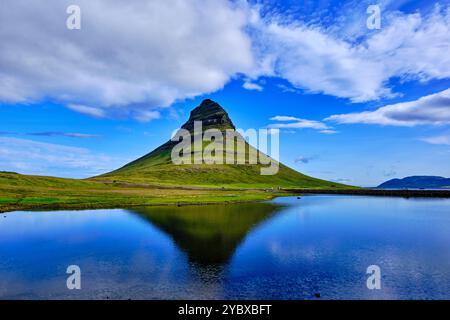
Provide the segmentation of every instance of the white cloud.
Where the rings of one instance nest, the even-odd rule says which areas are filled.
[[[277,87],[283,92],[299,94],[301,94],[301,90],[295,88],[291,86],[288,86],[284,84],[277,84]]]
[[[28,133],[28,135],[35,136],[56,137],[62,137],[79,138],[83,139],[94,138],[98,138],[99,136],[100,135],[83,133],[69,132],[49,131],[45,131],[47,132],[38,132]]]
[[[384,80],[383,71],[375,62],[360,55],[352,45],[344,41],[329,36],[319,29],[304,26],[290,25],[282,25],[275,22],[261,27],[261,35],[269,51],[275,58],[273,65],[273,74],[289,81],[296,87],[312,93],[323,93],[340,97],[350,98],[354,101],[365,101],[388,95],[390,91],[381,85]]]
[[[31,140],[7,137],[0,137],[0,169],[8,171],[17,171],[24,174],[51,175],[66,177],[77,177],[82,178],[106,172],[116,168],[123,164],[123,162],[105,155],[93,153],[89,149],[39,142]]]
[[[337,134],[338,132],[339,131],[328,129],[324,130],[321,130],[320,133],[327,134]]]
[[[220,90],[228,80],[238,72],[246,72],[253,64],[250,39],[243,30],[247,21],[245,10],[226,0],[205,1],[201,0],[138,0],[133,2],[101,0],[95,1],[79,0],[75,3],[81,7],[81,30],[67,30],[66,25],[66,7],[74,2],[66,0],[40,1],[11,0],[1,4],[6,8],[0,11],[0,42],[2,46],[0,53],[0,101],[12,103],[25,102],[35,102],[45,98],[49,98],[68,104],[71,109],[101,118],[112,112],[126,113],[130,110],[149,110],[170,105],[176,100]]]
[[[243,88],[249,90],[259,91],[259,92],[263,91],[263,87],[261,85],[247,81],[245,81],[243,85]]]
[[[237,76],[256,81],[263,76],[273,76],[285,79],[293,86],[290,91],[326,94],[349,99],[354,102],[362,102],[397,95],[389,85],[389,80],[393,79],[425,81],[450,77],[450,8],[438,7],[429,15],[383,11],[382,29],[375,32],[367,30],[364,19],[356,18],[340,33],[334,27],[293,20],[277,12],[270,16],[262,16],[258,8],[243,1],[204,0],[137,0],[132,2],[99,0],[95,1],[77,0],[82,12],[81,30],[68,30],[65,25],[67,6],[73,3],[67,0],[41,2],[21,0],[8,0],[7,10],[0,10],[0,102],[17,103],[51,99],[67,105],[73,110],[97,117],[124,114],[133,118],[145,118],[140,112],[168,106],[176,101],[220,90],[231,79]],[[258,83],[246,81],[243,87],[252,90],[263,90]]]
[[[95,117],[101,118],[106,117],[106,112],[103,110],[99,108],[91,107],[83,105],[75,104],[68,104],[67,107],[72,110]]]
[[[430,144],[439,145],[450,145],[450,136],[441,135],[441,136],[426,137],[419,139],[422,141]]]
[[[269,119],[275,121],[279,121],[283,123],[270,124],[269,126],[270,128],[287,129],[300,129],[309,128],[319,130],[323,130],[321,131],[332,129],[322,122],[311,120],[304,119],[290,116],[275,116]],[[288,121],[290,123],[284,123]]]
[[[367,111],[356,113],[333,115],[325,119],[339,123],[347,124],[358,123],[403,126],[430,125],[437,125],[450,124],[450,89],[448,89],[437,93],[422,97],[414,101],[399,103],[385,106],[373,111]]]
[[[306,164],[315,159],[317,157],[313,156],[299,156],[293,161],[296,163],[300,163],[298,162],[305,164]]]
[[[152,120],[159,119],[161,115],[160,116],[160,112],[156,111],[141,111],[135,115],[135,119],[139,121],[140,122],[148,122]]]
[[[383,28],[376,32],[369,32],[365,26],[365,19],[359,20],[361,30],[365,30],[364,34],[359,34],[362,40],[356,41],[344,34],[340,37],[336,30],[286,19],[279,15],[274,18],[261,18],[258,14],[254,14],[252,22],[254,41],[261,67],[260,73],[287,79],[295,87],[311,93],[321,93],[349,99],[354,102],[362,102],[396,95],[388,85],[388,81],[396,76],[404,80],[416,79],[422,81],[433,79],[441,79],[450,77],[450,42],[448,36],[450,32],[450,9],[437,7],[429,16],[423,16],[418,13],[408,15],[397,12],[383,12]]]
[[[302,120],[300,119],[295,117],[289,116],[275,116],[271,118],[270,119],[270,120],[275,121],[293,121]]]
[[[352,181],[351,179],[343,178],[340,178],[336,179],[332,179],[330,180],[338,183],[346,184],[350,184]]]
[[[306,120],[302,119],[302,120],[290,123],[282,123],[272,124],[268,127],[275,128],[279,128],[279,129],[283,128],[300,129],[306,128],[319,129],[326,129],[329,127],[323,123],[317,121],[311,120]]]

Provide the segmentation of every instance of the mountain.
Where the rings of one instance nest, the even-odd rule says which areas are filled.
[[[383,183],[378,186],[378,188],[392,189],[405,188],[413,188],[433,189],[446,188],[450,188],[450,178],[446,178],[437,176],[409,176],[411,177],[406,177],[402,179],[392,179]]]
[[[187,164],[177,165],[172,162],[171,154],[172,150],[179,142],[169,140],[151,152],[136,160],[131,162],[116,170],[90,179],[105,181],[115,181],[163,185],[188,186],[225,187],[256,188],[275,188],[279,187],[300,188],[342,188],[347,186],[306,176],[280,163],[278,173],[274,175],[261,175],[261,168],[268,165],[254,164],[247,161],[243,164]],[[203,130],[217,129],[223,132],[228,129],[236,129],[227,112],[216,102],[206,99],[197,107],[191,111],[189,119],[181,128],[194,134],[194,121],[201,121]],[[239,134],[239,138],[245,146],[245,156],[258,151],[251,146]],[[233,157],[243,155],[235,148]],[[202,143],[203,148],[211,142]],[[191,152],[191,157],[195,157],[195,152]],[[274,160],[264,155],[267,159]],[[223,151],[226,156],[227,151]]]

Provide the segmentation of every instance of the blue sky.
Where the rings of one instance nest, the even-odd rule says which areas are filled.
[[[81,9],[81,30],[66,30],[67,6],[75,2],[43,2],[30,5],[27,1],[8,1],[0,16],[2,50],[0,54],[0,169],[24,173],[83,178],[114,169],[148,152],[169,139],[171,132],[186,122],[190,111],[205,98],[212,98],[226,109],[237,127],[244,129],[274,127],[280,128],[280,160],[297,170],[316,177],[363,186],[374,186],[390,178],[412,175],[450,175],[450,11],[449,2],[413,1],[383,1],[378,3],[381,10],[381,29],[368,30],[366,8],[373,2],[355,1],[209,1],[187,0],[168,6],[167,2],[138,0],[133,5],[99,0],[95,5],[87,1],[76,1]]]

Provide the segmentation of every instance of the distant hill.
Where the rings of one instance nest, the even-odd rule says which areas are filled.
[[[446,178],[438,176],[409,176],[411,177],[406,177],[402,179],[392,179],[383,183],[378,186],[378,188],[392,189],[397,188],[414,188],[433,189],[446,188],[450,188],[450,178]]]
[[[274,175],[260,175],[261,164],[190,164],[176,165],[172,163],[171,150],[178,143],[170,140],[146,155],[112,172],[91,178],[95,180],[126,181],[137,183],[142,183],[164,185],[220,187],[266,188],[286,187],[291,188],[348,188],[348,186],[318,179],[304,175],[280,163],[278,173]],[[189,119],[182,127],[192,133],[195,121],[202,121],[203,131],[212,128],[223,131],[236,128],[227,113],[219,104],[206,98],[199,106],[192,110]],[[246,155],[254,148],[245,142]]]

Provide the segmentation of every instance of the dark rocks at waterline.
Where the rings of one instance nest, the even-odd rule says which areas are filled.
[[[395,197],[403,197],[405,198],[414,197],[421,198],[419,197],[434,198],[450,198],[450,190],[399,190],[377,189],[340,189],[336,190],[332,189],[283,189],[283,190],[291,193],[304,194],[323,194],[358,195],[382,196]]]

